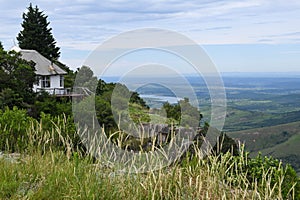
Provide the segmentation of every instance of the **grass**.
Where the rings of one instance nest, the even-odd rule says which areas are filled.
[[[256,156],[260,151],[264,155],[269,155],[281,159],[285,163],[290,163],[297,171],[299,175],[300,171],[300,159],[299,155],[300,153],[299,147],[300,137],[300,130],[299,132],[300,125],[299,121],[296,122],[279,125],[268,127],[251,129],[229,133],[230,136],[238,139],[246,144],[246,150],[251,152],[251,155]]]
[[[259,111],[254,111],[250,109],[240,109],[242,108],[232,106],[229,102],[226,108],[226,118],[223,130],[227,132],[234,132],[244,130],[264,127],[268,127],[278,125],[295,122],[299,121],[300,115],[300,111],[295,111],[280,113],[270,113],[263,110]],[[204,107],[201,111],[204,116],[210,116],[210,111],[208,107]],[[203,119],[208,122],[211,120],[208,118]]]
[[[266,172],[265,176],[266,188],[259,187],[259,183],[250,184],[247,180],[246,174],[240,173],[235,173],[236,168],[241,164],[242,160],[235,160],[229,155],[219,158],[212,157],[208,160],[197,160],[191,161],[183,166],[176,166],[164,168],[160,170],[141,174],[133,174],[127,173],[119,174],[100,164],[100,162],[93,163],[91,159],[85,158],[79,158],[74,156],[69,160],[64,152],[52,152],[42,155],[38,152],[28,155],[22,155],[18,163],[12,163],[6,160],[0,160],[0,198],[3,199],[281,199],[281,196],[276,191],[280,190],[280,185],[271,186],[268,182],[268,175],[273,172]]]
[[[203,157],[202,152],[196,148],[194,159],[184,159],[182,163],[169,165],[156,170],[139,173],[131,173],[127,171],[119,172],[117,167],[112,167],[104,156],[95,159],[87,155],[83,155],[81,151],[76,148],[69,132],[67,118],[58,118],[50,123],[54,126],[50,126],[47,115],[40,121],[32,122],[22,137],[22,141],[27,141],[22,153],[11,154],[11,147],[0,156],[0,199],[284,199],[282,191],[285,190],[287,195],[292,199],[296,199],[297,188],[294,182],[286,180],[285,171],[281,164],[270,167],[254,163],[254,170],[247,168],[249,160],[243,151],[239,157],[232,156],[228,153],[224,155]],[[251,182],[249,176],[249,169],[255,172]],[[285,185],[286,181],[292,183]],[[261,159],[259,163],[265,163]]]
[[[288,140],[284,142],[270,148],[267,148],[262,151],[262,153],[268,154],[273,153],[271,154],[277,157],[283,157],[287,155],[289,155],[289,153],[292,153],[298,155],[300,154],[300,149],[297,147],[299,147],[300,139],[300,134],[296,134],[296,135],[291,136]]]
[[[299,134],[300,123],[298,122],[289,123],[285,124],[267,127],[250,129],[246,130],[239,131],[233,132],[228,133],[230,136],[238,139],[246,143],[246,149],[252,152],[253,151],[259,151],[263,149],[272,147],[277,145],[286,141],[291,137],[295,135]]]
[[[300,151],[299,147],[300,139],[300,133],[299,133],[292,136],[286,141],[275,146],[268,148],[264,149],[261,151],[263,155],[270,155],[277,158],[281,159],[282,161],[286,163],[290,163],[295,169],[300,176]]]

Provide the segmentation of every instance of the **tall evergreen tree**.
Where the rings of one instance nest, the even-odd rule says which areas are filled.
[[[18,35],[17,39],[19,43],[19,47],[23,49],[29,49],[37,51],[50,60],[56,60],[60,57],[59,47],[56,47],[56,42],[51,32],[53,28],[48,28],[50,22],[47,21],[47,16],[42,12],[44,11],[39,11],[38,7],[33,8],[31,3],[28,8],[28,12],[23,14],[23,23],[21,24],[23,28]]]

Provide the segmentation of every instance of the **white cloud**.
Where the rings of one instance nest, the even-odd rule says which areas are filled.
[[[272,43],[276,44],[285,43],[300,43],[299,35],[284,35],[284,33],[300,32],[300,18],[299,13],[300,5],[300,1],[296,0],[291,0],[287,1],[283,0],[247,0],[243,1],[235,0],[188,0],[184,1],[180,0],[142,0],[138,1],[120,0],[103,0],[99,1],[93,0],[53,0],[49,1],[43,0],[32,0],[33,6],[37,5],[47,15],[53,29],[54,35],[63,52],[70,49],[90,51],[94,49],[96,45],[101,43],[112,36],[122,32],[138,28],[149,27],[164,28],[177,31],[183,33],[202,44],[238,44],[261,43]],[[0,0],[1,7],[0,18],[0,40],[6,48],[13,46],[12,41],[20,30],[20,24],[22,21],[22,14],[29,5],[30,1],[9,0],[11,1]],[[276,35],[276,37],[270,37],[270,35]]]

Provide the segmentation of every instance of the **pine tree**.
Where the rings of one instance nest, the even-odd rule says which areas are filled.
[[[18,35],[17,39],[19,43],[19,47],[23,49],[29,49],[37,51],[50,60],[56,60],[60,57],[59,47],[56,47],[56,42],[51,32],[53,28],[48,28],[50,22],[47,21],[47,16],[43,14],[43,11],[39,11],[38,7],[33,8],[31,3],[28,8],[28,12],[23,14],[23,23],[21,24],[23,28]]]

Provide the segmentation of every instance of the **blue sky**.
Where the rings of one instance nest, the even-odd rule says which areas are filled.
[[[176,31],[187,36],[201,45],[216,65],[220,72],[300,72],[300,1],[296,0],[248,0],[242,1],[226,0],[171,0],[167,1],[155,0],[132,1],[126,0],[62,0],[32,0],[32,5],[37,5],[47,15],[53,29],[53,34],[61,51],[61,61],[74,69],[81,66],[89,54],[100,44],[111,37],[133,29],[150,27],[167,29]],[[7,50],[14,45],[14,40],[21,29],[22,15],[31,1],[9,0],[0,0],[1,9],[0,16],[0,40]]]

